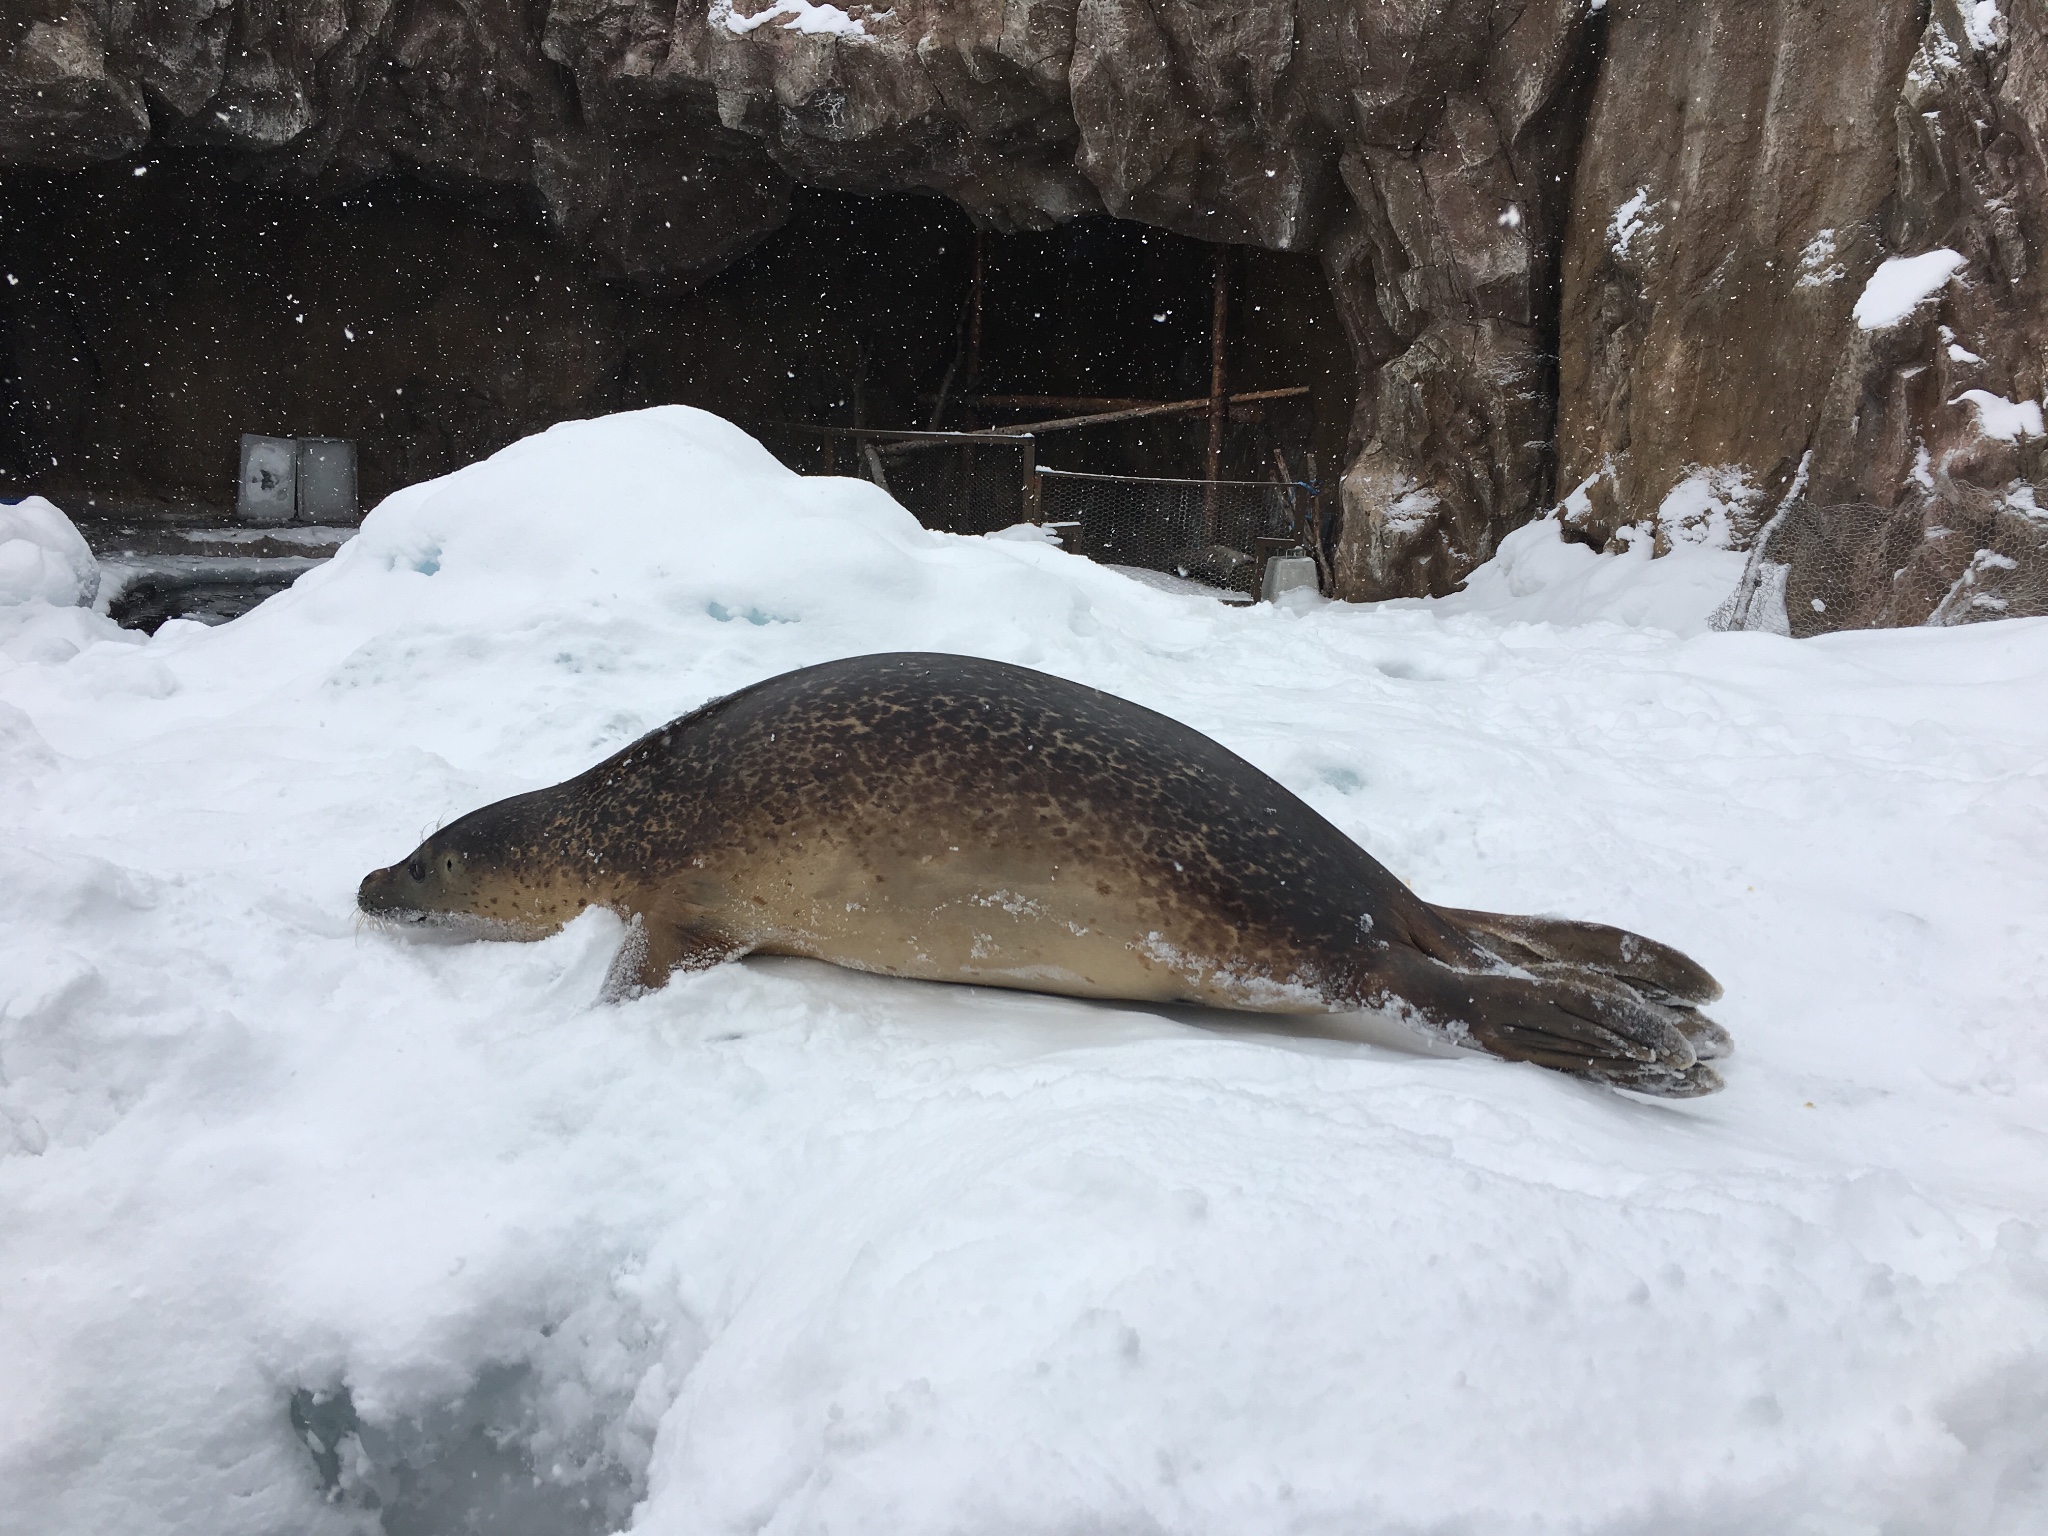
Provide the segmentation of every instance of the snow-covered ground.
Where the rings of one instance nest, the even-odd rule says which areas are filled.
[[[449,1530],[715,1532],[2038,1532],[2048,1516],[2048,620],[1793,640],[1706,629],[1741,561],[1709,549],[1599,557],[1534,525],[1452,600],[1243,608],[1150,588],[1032,538],[934,536],[862,482],[792,478],[733,427],[679,408],[565,426],[385,503],[332,562],[222,629],[175,621],[146,643],[77,608],[0,608],[0,1528],[37,1535],[375,1531]],[[1404,1047],[1278,1040],[1220,1017],[903,983],[794,962],[742,962],[616,1008],[595,1001],[619,924],[596,913],[540,945],[410,943],[354,921],[354,885],[445,817],[566,775],[713,695],[810,661],[899,647],[972,651],[1072,676],[1179,716],[1274,772],[1432,900],[1617,921],[1682,946],[1726,982],[1727,1091],[1696,1103],[1644,1102],[1533,1068]]]

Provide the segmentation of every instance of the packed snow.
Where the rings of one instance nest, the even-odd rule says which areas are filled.
[[[1944,247],[1909,257],[1895,257],[1882,262],[1870,276],[1851,313],[1860,328],[1867,331],[1886,330],[1903,322],[1921,305],[1935,299],[1950,280],[1967,264],[1961,253]]]
[[[0,504],[0,608],[36,603],[67,606],[93,602],[100,584],[98,564],[85,540],[58,507],[43,497],[30,497],[18,503]]]
[[[796,478],[725,422],[675,407],[562,426],[385,502],[334,559],[232,624],[170,623],[149,640],[38,596],[0,611],[0,1527],[34,1533],[341,1533],[413,1530],[716,1532],[2034,1532],[2048,1522],[2048,1030],[2047,620],[1793,640],[1706,627],[1741,558],[1706,546],[1600,556],[1535,523],[1451,599],[1352,607],[1301,595],[1247,609],[1149,587],[1032,538],[934,535],[864,482]],[[1433,901],[1617,921],[1680,946],[1720,975],[1737,1053],[1715,1098],[1652,1103],[1527,1066],[1423,1049],[1392,1026],[1372,1043],[1289,1040],[1227,1016],[899,982],[781,960],[719,966],[617,1007],[596,1000],[621,925],[595,912],[541,944],[413,942],[354,920],[357,879],[474,805],[558,780],[708,698],[800,664],[903,647],[1000,657],[1110,689],[1203,729],[1279,777]]]

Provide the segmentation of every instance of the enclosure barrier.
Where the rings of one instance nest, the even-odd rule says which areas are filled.
[[[857,476],[879,485],[928,527],[947,532],[978,534],[1041,520],[1034,438],[1027,434],[908,431],[777,423],[763,434],[786,464],[802,473]]]
[[[1310,552],[1322,568],[1316,488],[1299,482],[1178,479],[1064,471],[1037,466],[1033,436],[1012,432],[928,432],[779,423],[768,433],[786,463],[803,474],[854,474],[883,488],[928,528],[976,535],[1027,522],[1053,526],[1067,549],[1103,563],[1160,572],[1249,598],[1260,594],[1267,559],[1295,548]]]
[[[1264,564],[1272,555],[1298,547],[1316,550],[1313,488],[1298,483],[1175,479],[1122,476],[1041,469],[1042,511],[1046,522],[1071,525],[1062,531],[1065,547],[1103,563],[1163,572],[1252,598],[1262,590]]]

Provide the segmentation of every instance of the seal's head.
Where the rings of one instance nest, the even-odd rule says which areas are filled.
[[[515,829],[500,805],[466,816],[424,840],[405,860],[372,872],[360,882],[357,907],[367,916],[381,922],[446,926],[480,937],[536,939],[557,931],[590,903],[587,895],[541,875],[547,861],[536,858],[528,840],[506,835]]]

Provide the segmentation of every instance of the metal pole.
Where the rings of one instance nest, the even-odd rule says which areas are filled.
[[[1214,484],[1220,477],[1224,434],[1227,412],[1226,378],[1226,335],[1228,312],[1228,246],[1219,245],[1214,248],[1212,286],[1211,371],[1208,412],[1209,416],[1205,477],[1212,487],[1204,495],[1204,545],[1215,542],[1218,496]]]
[[[1035,461],[1035,441],[1028,436],[1023,439],[1021,500],[1024,520],[1032,524],[1041,524],[1043,519],[1041,494],[1042,484]]]
[[[974,243],[974,264],[967,367],[964,388],[971,389],[978,379],[981,354],[986,263],[986,232],[976,229]]]

